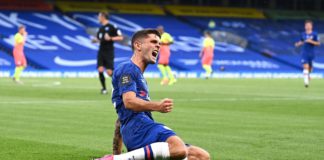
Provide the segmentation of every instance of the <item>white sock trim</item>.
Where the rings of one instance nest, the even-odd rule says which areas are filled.
[[[309,71],[306,69],[303,70],[304,78],[304,84],[307,85],[309,84]]]
[[[149,153],[150,156],[157,160],[170,160],[170,154],[169,147],[168,143],[164,142],[158,142],[149,145],[142,148],[137,149],[123,154],[118,155],[114,155],[114,160],[124,160],[128,159],[145,160],[146,153]]]
[[[154,156],[155,159],[168,160],[170,159],[170,154],[169,147],[168,143],[164,142],[159,142],[151,144],[151,146]]]

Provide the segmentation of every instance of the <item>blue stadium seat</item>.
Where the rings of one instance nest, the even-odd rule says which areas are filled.
[[[13,42],[13,37],[17,30],[18,24],[23,24],[27,26],[27,30],[29,34],[27,43],[25,47],[25,53],[33,68],[51,71],[96,71],[96,57],[98,44],[91,44],[91,38],[95,33],[92,29],[91,33],[86,29],[99,27],[97,20],[97,13],[81,12],[73,12],[66,15],[56,11],[50,12],[30,12],[0,11],[0,31],[4,36],[0,41],[0,45],[7,50],[12,50]],[[216,41],[214,64],[213,66],[216,71],[221,67],[226,67],[225,72],[299,72],[300,67],[298,50],[292,45],[297,41],[300,33],[303,29],[303,21],[298,20],[278,21],[263,20],[226,18],[222,19],[214,18],[216,25],[215,30],[229,32],[245,38],[249,42],[246,48],[241,47],[234,44]],[[110,22],[121,29],[124,35],[130,37],[136,31],[145,28],[154,28],[162,24],[169,33],[174,37],[175,42],[171,47],[171,65],[175,71],[182,72],[202,72],[201,64],[198,55],[201,49],[202,37],[201,29],[207,29],[210,18],[194,17],[181,17],[192,23],[187,23],[171,16],[147,15],[131,14],[110,14]],[[116,65],[119,63],[129,59],[132,53],[130,47],[116,43],[115,47]],[[324,48],[322,45],[317,51],[319,65],[324,56]],[[315,22],[316,28],[319,32],[323,32],[324,23]],[[156,66],[149,66],[148,71],[156,72],[158,71]],[[324,71],[324,69],[319,67],[317,71]]]

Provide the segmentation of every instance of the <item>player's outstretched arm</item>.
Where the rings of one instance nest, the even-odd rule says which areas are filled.
[[[112,41],[121,41],[125,38],[122,36],[114,36],[116,37],[112,37]]]
[[[95,38],[91,39],[91,42],[94,43],[98,43],[99,41],[99,39]]]
[[[312,44],[316,46],[319,46],[321,44],[319,43],[321,42],[310,39],[307,39],[306,42]]]
[[[112,36],[114,37],[108,36],[110,35],[106,33],[104,36],[104,39],[107,41],[122,41],[123,40],[123,36]]]
[[[304,44],[303,43],[302,41],[301,41],[299,41],[295,43],[295,47],[299,47]]]
[[[122,142],[123,144],[122,137],[120,131],[120,125],[121,127],[120,121],[121,120],[117,119],[115,125],[115,129],[113,141],[113,153],[114,155],[118,155],[122,153]]]
[[[172,111],[173,105],[173,100],[171,99],[164,99],[159,102],[146,101],[136,97],[136,93],[131,91],[123,94],[123,101],[125,105],[126,108],[132,110],[136,112],[155,111],[157,111],[163,113],[167,113]]]

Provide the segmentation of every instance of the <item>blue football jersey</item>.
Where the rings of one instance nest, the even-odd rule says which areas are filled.
[[[301,50],[302,55],[305,56],[314,57],[315,51],[314,53],[314,49],[315,45],[311,44],[306,42],[307,39],[311,39],[315,41],[319,41],[319,40],[318,36],[316,32],[311,32],[313,33],[308,34],[305,32],[303,32],[300,40],[304,42],[304,43]]]
[[[120,133],[121,133],[124,143],[128,151],[131,151],[148,145],[157,142],[166,142],[169,137],[176,135],[171,129],[167,127],[162,124],[154,122],[152,117],[151,112],[135,112],[126,108],[123,102],[122,95],[127,92],[136,92],[136,97],[146,101],[150,101],[149,92],[147,84],[139,67],[135,65],[132,61],[128,61],[119,65],[114,72],[112,79],[113,90],[112,95],[112,101],[114,105],[121,123]]]
[[[136,93],[136,97],[137,97],[146,101],[150,101],[149,92],[146,80],[145,80],[143,75],[139,67],[135,65],[132,61],[126,61],[128,62],[121,63],[115,70],[112,79],[113,90],[112,95],[112,101],[122,125],[122,126],[127,124],[130,121],[134,119],[139,119],[144,118],[153,120],[151,112],[135,112],[126,108],[124,103],[123,102],[122,95],[127,92],[131,91]]]

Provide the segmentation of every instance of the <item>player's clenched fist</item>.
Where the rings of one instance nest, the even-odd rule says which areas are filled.
[[[166,98],[166,99],[161,100],[159,104],[159,109],[158,111],[162,113],[167,113],[172,111],[173,105],[173,100],[171,99]]]

